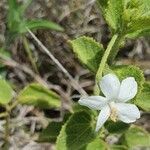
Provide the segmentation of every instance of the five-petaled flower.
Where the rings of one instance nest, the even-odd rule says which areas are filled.
[[[120,120],[126,123],[131,123],[136,121],[136,119],[140,118],[140,112],[138,108],[134,104],[124,103],[134,98],[137,93],[137,83],[133,77],[128,77],[125,79],[120,83],[119,79],[113,74],[106,74],[99,83],[101,90],[105,96],[106,97],[100,96],[95,96],[83,97],[79,100],[79,104],[82,105],[86,106],[89,108],[97,110],[101,110],[101,112],[99,113],[97,122],[96,127],[96,131],[98,131],[103,125],[110,116],[111,121],[112,120],[115,121]]]

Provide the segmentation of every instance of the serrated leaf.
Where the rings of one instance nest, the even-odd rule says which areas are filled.
[[[57,144],[56,146],[57,150],[78,150],[90,142],[95,138],[95,126],[93,126],[93,117],[88,113],[84,111],[80,112],[74,113],[62,128],[62,129],[57,139]]]
[[[96,73],[97,70],[99,66],[99,64],[101,60],[104,50],[103,51],[103,46],[98,43],[92,38],[83,36],[71,41],[70,42],[73,48],[74,53],[75,53],[81,62],[86,66],[93,72]]]
[[[122,14],[124,10],[124,4],[123,0],[109,0],[108,3],[108,7],[106,9],[106,15],[105,17],[107,18],[105,18],[108,23],[112,29],[114,29],[116,31],[118,30],[119,33],[119,30],[122,30]]]
[[[59,108],[61,104],[60,97],[54,92],[50,90],[49,90],[41,85],[36,83],[32,83],[34,84],[31,84],[24,88],[20,93],[17,98],[20,103],[23,104],[27,105],[31,105],[42,108]]]
[[[117,121],[119,122],[107,121],[105,124],[105,128],[107,129],[109,133],[116,133],[114,134],[119,133],[120,133],[124,132],[128,129],[130,125],[122,122]]]
[[[63,31],[64,29],[59,25],[51,21],[45,20],[30,20],[32,21],[27,21],[25,25],[25,27],[29,28],[31,30],[41,29],[46,28],[53,30],[59,31]]]
[[[136,106],[137,105],[144,110],[148,112],[150,111],[150,83],[148,82],[146,82],[145,84],[144,82],[143,89],[137,98],[135,102]]]
[[[117,76],[118,76],[121,81],[126,78],[129,77],[134,77],[138,85],[138,92],[136,96],[137,97],[141,92],[141,91],[143,88],[144,81],[145,81],[143,73],[138,67],[130,65],[131,66],[119,66],[112,68],[112,69]]]
[[[136,126],[132,126],[124,135],[124,143],[126,143],[129,148],[130,149],[134,149],[138,147],[142,147],[144,148],[148,147],[146,148],[150,147],[150,134],[143,129]]]
[[[1,105],[5,105],[9,103],[13,97],[13,90],[9,84],[9,83],[6,82],[8,81],[1,79],[0,80],[0,103]]]

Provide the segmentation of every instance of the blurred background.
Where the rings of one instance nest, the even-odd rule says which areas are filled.
[[[37,29],[34,33],[38,38],[51,52],[68,71],[83,88],[90,94],[93,92],[94,80],[94,75],[87,70],[79,61],[74,54],[68,42],[68,40],[84,35],[93,37],[97,41],[101,43],[106,47],[111,38],[111,34],[108,27],[95,3],[95,0],[33,0],[25,12],[25,18],[32,20],[33,19],[44,19],[52,21],[64,28],[64,32],[60,32],[47,29]],[[24,47],[23,38],[22,36],[15,37],[12,43],[10,40],[7,44],[7,29],[8,31],[7,23],[8,5],[7,0],[0,0],[0,47],[7,47],[5,53],[9,52],[9,57],[14,61],[1,60],[0,75],[6,77],[12,84],[16,92],[35,80],[36,74],[44,82],[48,84],[50,88],[60,94],[63,100],[62,110],[64,111],[69,109],[72,102],[79,99],[79,93],[71,87],[68,80],[62,72],[47,55],[40,51],[40,49],[32,38],[28,33],[26,35],[29,46],[32,52],[32,58],[36,65],[36,69],[33,65]],[[46,121],[45,116],[51,119],[60,119],[60,110],[52,110],[48,109],[40,110],[30,106],[19,106],[14,112],[14,117],[16,114],[16,118],[21,117],[23,121],[19,121],[18,129],[14,132],[12,130],[12,139],[11,137],[12,150],[19,146],[22,149],[48,149],[54,145],[47,143],[39,143],[35,142],[37,137],[36,133],[46,126]],[[148,37],[142,37],[135,40],[127,40],[125,46],[121,48],[116,60],[116,64],[133,64],[140,67],[144,72],[146,79],[150,80],[150,38]],[[143,117],[136,123],[143,126],[148,131],[150,131],[150,119],[149,114],[143,112]],[[26,134],[20,125],[25,124],[28,131]],[[18,0],[19,4],[25,3],[25,0]],[[15,117],[13,122],[16,123]]]

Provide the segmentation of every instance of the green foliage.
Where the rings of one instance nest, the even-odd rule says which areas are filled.
[[[39,141],[42,142],[55,142],[64,123],[62,122],[53,122],[49,123],[49,124],[46,129],[45,129],[40,133],[39,137]]]
[[[29,21],[26,21],[26,25],[25,26],[30,29],[32,30],[33,28],[35,30],[41,28],[47,28],[58,31],[63,31],[63,28],[59,25],[53,22],[45,20],[33,20]]]
[[[90,142],[95,138],[95,125],[93,125],[93,121],[94,121],[92,116],[88,113],[84,111],[80,112],[78,112],[74,113],[62,128],[60,133],[57,139],[57,143],[56,144],[57,150],[78,150],[83,147]]]
[[[109,0],[108,3],[108,5],[106,9],[106,13],[105,16],[106,20],[111,28],[115,31],[120,32],[120,31],[122,28],[122,13],[124,9],[123,2],[123,0]]]
[[[47,20],[32,20],[30,21],[26,19],[24,15],[25,11],[31,2],[31,0],[29,0],[25,3],[21,5],[18,4],[16,0],[10,0],[8,1],[9,6],[9,10],[7,18],[8,22],[8,25],[7,23],[9,30],[9,36],[14,37],[19,34],[26,33],[27,31],[26,27],[32,30],[33,29],[37,29],[46,28],[58,31],[63,31],[63,28],[57,24]]]
[[[115,145],[111,146],[111,149],[109,150],[128,150],[128,148],[126,146],[122,145]]]
[[[98,138],[96,138],[96,139],[87,145],[86,150],[104,150],[108,149],[108,145],[102,140]]]
[[[144,35],[149,32],[150,34],[150,25],[149,27],[150,21],[150,0],[129,0],[131,1],[125,0],[105,0],[107,1],[101,0],[97,0],[98,5],[99,7],[102,11],[105,19],[114,33],[116,33],[128,38],[133,38]]]
[[[128,124],[121,122],[117,121],[119,122],[107,121],[105,124],[105,128],[107,129],[109,133],[120,133],[124,132],[129,128],[129,124]]]
[[[145,82],[143,73],[138,67],[134,66],[130,65],[131,66],[121,66],[113,67],[112,69],[117,76],[118,76],[120,80],[122,80],[128,77],[134,77],[138,85],[138,92],[136,97],[140,94],[143,87],[144,82],[144,80]]]
[[[148,147],[146,148],[150,147],[150,134],[143,129],[136,126],[134,126],[130,128],[129,129],[126,133],[125,131],[124,138],[123,144],[124,142],[129,148],[130,149],[135,149],[137,147],[146,147],[144,148]]]
[[[92,38],[83,36],[71,41],[70,42],[73,48],[74,53],[75,53],[81,62],[86,66],[93,72],[95,73],[97,70],[99,66],[99,64],[101,60],[104,50],[103,51],[103,46],[98,43]]]
[[[5,105],[9,103],[13,97],[13,90],[9,84],[10,83],[5,82],[7,81],[3,79],[0,79],[0,103],[1,105]]]
[[[64,124],[69,118],[71,115],[72,114],[68,113],[66,115],[65,113],[65,117],[64,115],[63,121],[59,122],[54,122],[54,121],[49,123],[49,125],[44,129],[42,131],[39,136],[39,140],[37,141],[44,142],[55,142],[57,138],[57,137],[59,134],[61,129]]]
[[[59,96],[54,92],[44,87],[39,84],[34,83],[32,84],[31,84],[24,88],[20,93],[17,98],[20,103],[22,104],[29,105],[33,105],[37,107],[44,108],[59,108],[61,104],[61,101]]]
[[[135,104],[136,104],[144,110],[148,112],[150,111],[150,83],[149,82],[145,82],[147,83],[144,83],[142,92],[140,94],[137,98],[135,102]]]

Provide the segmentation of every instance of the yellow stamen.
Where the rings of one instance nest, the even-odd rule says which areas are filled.
[[[115,122],[116,122],[118,117],[117,113],[117,109],[116,109],[113,107],[111,107],[111,112],[110,119]]]

